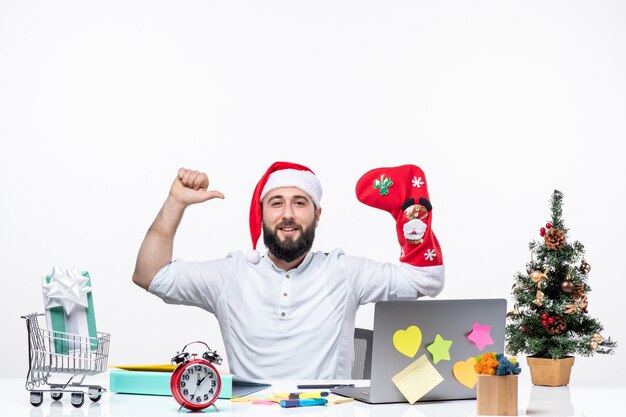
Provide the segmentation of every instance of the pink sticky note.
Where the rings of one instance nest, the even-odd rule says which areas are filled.
[[[474,343],[481,352],[485,346],[490,345],[494,343],[490,335],[491,326],[489,325],[482,326],[478,322],[474,322],[472,330],[468,336],[468,339]]]
[[[257,405],[272,405],[277,403],[276,401],[268,400],[255,400],[250,403]]]

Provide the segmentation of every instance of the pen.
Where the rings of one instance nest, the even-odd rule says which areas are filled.
[[[296,407],[312,406],[319,405],[324,405],[327,403],[327,399],[323,398],[319,398],[315,399],[300,399],[280,400],[280,406],[285,408]]]
[[[302,392],[290,393],[289,395],[289,399],[298,399],[317,398],[326,397],[330,394],[329,393],[328,391],[320,391],[316,392]]]
[[[297,385],[298,390],[299,389],[327,389],[339,387],[353,387],[356,385],[352,384],[314,384],[306,385],[308,384],[304,384],[302,385]]]
[[[318,391],[316,392],[306,392],[284,393],[275,393],[274,396],[278,398],[289,399],[295,399],[314,398],[318,398],[325,397],[329,395],[329,391]]]

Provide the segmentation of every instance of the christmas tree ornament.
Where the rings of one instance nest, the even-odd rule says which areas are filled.
[[[589,345],[592,350],[595,351],[597,350],[600,344],[601,343],[605,340],[604,339],[599,333],[594,333],[592,337]]]
[[[540,236],[543,237],[544,237],[546,232],[546,228],[542,227],[540,229]]]
[[[573,294],[575,287],[574,283],[573,282],[570,278],[566,278],[561,284],[561,290],[564,294],[569,295]]]
[[[516,304],[515,303],[513,310],[507,313],[505,317],[518,316],[520,315],[519,306]]]
[[[564,333],[567,329],[567,323],[565,319],[561,316],[548,317],[549,318],[544,326],[549,335],[559,335]]]
[[[565,233],[561,230],[556,228],[552,228],[545,232],[544,240],[545,246],[550,250],[556,250],[562,248],[565,244]]]
[[[589,263],[588,263],[583,259],[579,268],[579,271],[584,274],[589,274],[591,270],[591,267]]]
[[[604,340],[603,336],[598,333],[594,333],[592,336],[592,341],[595,341],[599,343],[603,342]]]
[[[546,270],[542,272],[538,270],[531,272],[530,277],[531,281],[536,284],[539,289],[543,288],[548,277],[547,276],[548,269],[546,269]]]
[[[574,286],[574,290],[571,296],[572,296],[573,299],[579,299],[585,296],[585,292],[584,285],[580,284],[575,284]]]
[[[566,304],[565,307],[564,312],[567,314],[576,314],[582,312],[586,313],[588,305],[587,299],[586,295],[581,298],[576,300],[572,303]]]
[[[541,290],[538,290],[536,294],[536,298],[533,300],[533,304],[538,307],[541,307],[543,304],[542,300],[544,299],[545,295]]]
[[[552,228],[552,224],[550,223],[546,223],[545,227],[547,228],[545,229],[550,229]]]

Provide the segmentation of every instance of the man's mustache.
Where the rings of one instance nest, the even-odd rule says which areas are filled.
[[[291,228],[302,231],[302,226],[298,225],[296,222],[292,221],[283,221],[279,223],[278,223],[275,228],[277,230],[281,228]]]

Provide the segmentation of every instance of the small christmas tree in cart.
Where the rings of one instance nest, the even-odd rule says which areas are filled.
[[[563,194],[555,189],[551,199],[551,221],[540,229],[541,241],[534,240],[530,242],[531,260],[527,265],[526,273],[518,272],[515,276],[515,283],[512,288],[514,303],[513,311],[507,313],[506,335],[507,341],[507,353],[514,355],[521,353],[527,354],[533,384],[540,385],[556,386],[568,384],[574,354],[590,356],[596,353],[605,354],[612,354],[617,342],[601,335],[603,327],[597,320],[589,316],[587,296],[591,289],[586,281],[591,268],[584,258],[584,246],[578,241],[568,242],[567,237],[568,230],[565,226],[562,217]]]

